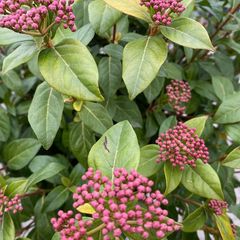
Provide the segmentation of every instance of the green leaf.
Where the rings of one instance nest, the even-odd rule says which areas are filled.
[[[3,215],[3,219],[1,220],[0,231],[0,240],[14,240],[15,238],[15,228],[14,223],[10,215],[8,214],[10,213],[6,213]]]
[[[229,124],[224,126],[227,134],[235,143],[240,144],[240,123],[236,123],[234,124]]]
[[[83,166],[87,167],[87,162],[88,154],[91,148],[95,142],[95,137],[93,133],[83,122],[78,122],[80,123],[76,123],[70,128],[69,139],[70,150],[71,150],[73,154]]]
[[[226,215],[228,214],[216,215],[214,213],[214,217],[216,221],[217,226],[220,232],[221,236],[223,240],[234,240],[236,239],[233,233],[230,221],[228,216]]]
[[[232,82],[229,78],[221,76],[212,76],[212,81],[214,90],[217,96],[220,100],[224,100],[225,97],[234,93],[234,87]]]
[[[194,118],[184,123],[190,128],[194,128],[196,129],[195,133],[200,137],[205,127],[206,122],[208,118],[208,116],[204,116],[200,117]]]
[[[48,83],[55,89],[60,92],[67,95],[72,96],[80,100],[98,101],[102,101],[103,99],[98,87],[98,70],[95,62],[92,56],[88,50],[83,44],[76,40],[70,39],[66,39],[54,47],[46,49],[41,52],[39,56],[39,65],[40,71],[43,76]],[[52,66],[50,71],[49,66]]]
[[[189,18],[185,18],[181,17],[174,20],[170,26],[161,26],[161,32],[165,37],[178,44],[187,47],[197,49],[205,49],[214,51],[214,47],[213,47],[210,39],[206,30],[201,24],[194,20]]]
[[[113,8],[107,4],[102,0],[96,0],[92,2],[89,5],[88,12],[89,10],[89,19],[91,24],[96,32],[101,35],[102,34],[103,34],[111,28],[118,20],[121,17],[122,13],[117,10]]]
[[[39,142],[35,139],[31,138],[27,138],[23,139],[20,139],[12,141],[5,146],[3,151],[3,155],[5,160],[7,163],[7,165],[10,169],[17,170],[21,169],[27,165],[30,161],[36,155],[39,150],[41,146]]]
[[[0,107],[0,143],[1,141],[3,142],[7,140],[9,138],[10,134],[10,122],[9,117],[6,111]]]
[[[183,229],[181,229],[185,232],[194,232],[202,228],[206,221],[207,220],[206,215],[204,208],[200,207],[190,214],[184,219],[183,224]]]
[[[83,26],[74,33],[73,37],[81,42],[85,45],[88,45],[94,37],[95,33],[91,25],[92,24],[87,24]]]
[[[233,123],[240,122],[240,96],[239,92],[237,93],[232,95],[225,98],[222,103],[219,107],[214,117],[214,121],[217,123],[225,124],[228,123]]]
[[[148,37],[144,37],[131,42],[126,45],[124,49],[123,56],[123,79],[127,87],[130,99],[134,99],[136,96],[147,88],[157,75],[160,68],[166,59],[167,55],[167,46],[163,39],[158,36],[153,37],[149,35]]]
[[[25,189],[27,190],[32,186],[44,180],[54,176],[56,175],[65,168],[65,166],[61,164],[53,162],[48,163],[46,166],[32,174],[28,179]]]
[[[3,74],[4,74],[10,70],[11,70],[20,65],[29,61],[38,50],[36,43],[32,41],[29,42],[29,41],[22,44],[17,48],[10,54],[5,58],[4,59],[2,69]]]
[[[158,172],[161,167],[161,163],[157,163],[156,160],[158,159],[159,153],[159,146],[154,144],[150,144],[152,145],[147,145],[141,148],[140,151],[140,162],[137,171],[142,175],[146,177],[149,177],[153,175]]]
[[[224,166],[230,167],[236,169],[236,168],[240,168],[240,147],[238,147],[236,148],[228,154],[228,156],[220,163]]]
[[[61,238],[59,233],[55,233],[52,238],[51,240],[60,240]]]
[[[117,124],[112,127],[106,132],[103,135],[98,141],[92,148],[89,154],[88,159],[89,166],[95,168],[93,169],[102,171],[103,175],[109,177],[109,179],[114,179],[113,173],[115,168],[124,168],[127,170],[137,169],[140,159],[140,149],[138,143],[137,136],[128,121],[124,121]]]
[[[82,107],[82,109],[80,113],[80,118],[86,126],[87,126],[94,131],[100,134],[102,134],[105,132],[113,125],[112,120],[107,110],[101,105],[97,103],[86,102]]]
[[[178,167],[175,167],[168,161],[164,163],[164,171],[166,182],[166,189],[164,195],[166,195],[170,193],[177,188],[181,181],[183,173]]]
[[[25,192],[25,188],[27,181],[27,179],[23,178],[12,178],[14,179],[9,179],[6,190],[5,189],[5,194],[11,198],[15,196],[17,194],[24,194]]]
[[[61,94],[56,91],[52,88],[45,82],[38,86],[35,93],[28,112],[28,119],[31,126],[39,141],[45,149],[49,149],[51,147],[60,125],[64,104]]]
[[[98,66],[100,78],[100,85],[103,90],[106,97],[108,98],[112,97],[121,86],[122,79],[121,74],[122,76],[122,70],[121,61],[118,59],[114,57],[103,57],[100,61]]]
[[[113,103],[116,108],[116,111],[113,117],[114,120],[118,122],[126,120],[128,120],[134,128],[142,128],[143,122],[140,110],[139,110],[138,106],[134,101],[130,101],[127,96],[119,96]]]
[[[45,212],[50,212],[55,210],[61,207],[65,202],[68,198],[69,194],[69,190],[63,186],[58,186],[55,188],[46,196],[43,208],[44,213]]]
[[[165,133],[168,129],[172,128],[177,125],[177,120],[175,116],[171,116],[169,117],[163,121],[160,127],[159,134],[161,133]]]
[[[4,46],[5,45],[9,45],[17,42],[30,41],[34,39],[30,36],[25,34],[22,34],[18,33],[6,28],[1,28],[0,26],[0,45]]]
[[[196,164],[196,168],[192,168],[188,166],[186,168],[183,172],[182,183],[186,189],[193,193],[206,198],[213,199],[222,199],[224,198],[222,190],[220,181],[218,176],[214,169],[208,164],[204,164],[201,160],[197,160]]]
[[[120,0],[122,1],[116,0],[103,0],[112,7],[124,13],[138,18],[150,23],[152,22],[150,15],[146,7],[142,6],[140,6],[140,4],[139,0]]]

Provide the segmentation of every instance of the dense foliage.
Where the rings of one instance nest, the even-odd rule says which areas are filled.
[[[229,240],[240,239],[240,230],[232,218],[240,220],[240,212],[235,189],[240,185],[236,175],[240,166],[240,43],[240,0],[74,0],[0,0],[0,188],[0,240],[78,240],[169,239],[218,239]]]

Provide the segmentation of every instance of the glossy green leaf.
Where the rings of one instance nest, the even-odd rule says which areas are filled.
[[[146,177],[149,177],[153,175],[158,172],[161,167],[161,163],[157,163],[156,160],[158,159],[159,153],[159,146],[154,144],[150,144],[145,146],[140,149],[140,162],[137,171],[142,175]]]
[[[182,178],[183,172],[184,171],[181,171],[179,167],[175,167],[168,161],[164,163],[164,171],[166,182],[166,187],[165,192],[164,194],[166,195],[170,193],[176,189],[180,183]]]
[[[220,181],[218,176],[214,169],[208,164],[204,164],[201,160],[197,160],[196,164],[196,168],[192,168],[188,166],[187,166],[183,172],[182,181],[181,181],[185,188],[191,192],[200,196],[211,199],[223,199],[223,194]]]
[[[201,49],[214,50],[214,47],[213,47],[210,39],[206,30],[201,24],[194,20],[189,18],[185,18],[181,17],[174,20],[170,26],[161,26],[161,32],[165,37],[178,44],[187,47],[197,49]]]
[[[37,153],[39,150],[41,146],[39,142],[35,139],[31,138],[26,138],[24,139],[20,139],[12,141],[5,146],[3,152],[4,158],[7,163],[7,165],[10,169],[17,170],[18,170],[26,166],[30,161]]]
[[[207,220],[206,215],[204,208],[200,207],[186,217],[183,222],[183,231],[186,232],[194,232],[202,228],[206,221]]]
[[[26,190],[30,188],[32,186],[44,180],[54,176],[56,175],[65,168],[65,166],[59,163],[51,162],[50,163],[41,169],[35,172],[29,177],[25,188]]]
[[[59,233],[55,233],[51,240],[60,240],[61,238]]]
[[[214,90],[216,94],[220,100],[224,100],[225,97],[234,93],[234,87],[232,82],[229,78],[221,76],[212,76],[212,81]]]
[[[127,87],[130,99],[134,99],[138,94],[142,92],[147,88],[157,75],[160,68],[166,59],[167,55],[167,46],[163,39],[158,36],[154,37],[150,36],[148,37],[144,37],[131,42],[126,45],[124,49],[123,56],[123,79]]]
[[[194,128],[196,129],[195,133],[200,137],[205,127],[206,122],[208,118],[208,116],[204,116],[200,117],[194,118],[184,123],[190,128]]]
[[[69,190],[63,186],[60,185],[55,188],[46,196],[43,208],[44,213],[45,212],[50,212],[55,210],[61,207],[65,202],[68,198],[69,194]]]
[[[73,37],[78,40],[82,42],[84,45],[88,45],[91,41],[93,38],[95,34],[95,33],[91,25],[92,24],[87,24],[83,26],[74,33]]]
[[[121,86],[122,79],[121,75],[122,73],[122,69],[121,62],[119,59],[109,56],[111,57],[105,57],[101,59],[98,66],[100,78],[100,85],[106,97],[108,98],[112,97]]]
[[[25,192],[25,188],[27,181],[27,179],[23,178],[12,178],[14,179],[9,179],[6,190],[5,189],[5,194],[11,198],[15,196],[17,194],[24,194]]]
[[[140,5],[138,0],[120,0],[122,1],[116,0],[104,0],[107,4],[116,9],[124,13],[138,18],[150,23],[152,22],[150,15],[148,12],[147,8]]]
[[[226,158],[221,162],[222,165],[236,169],[234,168],[240,168],[240,147],[238,147],[236,148],[228,154]]]
[[[96,103],[86,102],[82,107],[82,109],[79,115],[80,115],[80,119],[82,120],[84,124],[94,131],[100,134],[102,134],[105,132],[113,125],[112,120],[109,114],[105,108],[100,104]]]
[[[11,70],[20,65],[29,61],[38,50],[36,43],[32,41],[27,42],[23,43],[10,54],[5,58],[3,63],[2,70],[3,74],[4,74],[10,70]]]
[[[7,140],[9,138],[10,134],[10,122],[9,117],[6,111],[0,107],[0,143],[1,141],[3,142]]]
[[[98,85],[98,72],[96,64],[93,58],[87,48],[83,44],[76,40],[70,39],[66,39],[54,47],[46,49],[41,52],[39,56],[39,67],[41,73],[45,79],[53,88],[62,93],[76,98],[81,100],[98,101],[102,101],[103,99],[99,90]],[[49,66],[51,66],[51,71],[49,71]]]
[[[140,149],[138,143],[137,137],[134,131],[128,121],[124,121],[117,124],[112,127],[106,132],[103,135],[98,141],[92,148],[89,154],[88,159],[89,166],[93,167],[95,169],[102,171],[103,175],[108,177],[112,180],[114,178],[113,173],[115,168],[125,168],[126,170],[137,169],[139,164],[140,158]]]
[[[89,4],[89,19],[91,24],[96,32],[100,34],[100,35],[103,34],[114,25],[121,16],[123,14],[117,10],[113,8],[109,5],[104,2],[104,0],[95,0]]]
[[[224,126],[227,134],[235,143],[240,144],[240,123],[236,123],[234,124],[228,124]]]
[[[39,141],[45,149],[49,149],[51,147],[60,125],[64,104],[61,94],[56,91],[52,88],[45,82],[40,84],[37,89],[35,93],[28,112],[28,118],[29,122]]]
[[[10,213],[5,213],[3,216],[3,218],[0,223],[0,240],[15,240],[15,228],[14,223],[10,215],[8,214]]]
[[[214,217],[218,228],[220,232],[221,236],[223,240],[234,240],[236,239],[233,233],[230,221],[228,216],[226,215],[228,214],[216,215],[214,213]]]
[[[175,116],[171,116],[169,117],[163,121],[160,127],[159,134],[161,133],[165,133],[168,129],[175,127],[177,124],[177,120]]]
[[[224,124],[229,123],[235,123],[240,121],[240,96],[239,92],[237,93],[232,95],[225,98],[222,103],[219,107],[217,111],[214,116],[214,120],[216,123],[220,123]]]

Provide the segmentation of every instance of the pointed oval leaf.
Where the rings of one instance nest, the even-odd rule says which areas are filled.
[[[140,159],[140,149],[138,143],[137,137],[131,125],[126,120],[117,124],[112,127],[106,132],[103,135],[98,141],[92,148],[89,154],[88,159],[89,166],[102,171],[103,175],[109,177],[109,179],[113,179],[113,173],[115,168],[124,168],[127,170],[137,169]]]
[[[4,158],[7,163],[7,165],[10,169],[17,170],[18,170],[26,166],[30,161],[36,155],[39,150],[41,146],[41,145],[36,139],[30,138],[24,138],[26,139],[21,139],[15,140],[9,143],[4,147],[3,154]]]
[[[10,134],[10,122],[9,117],[7,113],[4,109],[0,108],[0,141],[4,142],[5,141],[9,138]]]
[[[82,120],[84,124],[94,131],[100,134],[102,134],[105,132],[113,125],[112,120],[107,110],[100,104],[96,103],[86,102],[82,107],[82,109],[79,115],[80,115],[80,119]]]
[[[15,238],[15,228],[14,223],[10,215],[8,214],[10,213],[5,213],[2,220],[1,219],[0,232],[0,240],[14,240]]]
[[[109,5],[104,2],[104,0],[96,0],[92,2],[89,5],[88,12],[89,10],[89,19],[91,24],[96,32],[100,34],[103,34],[111,28],[118,20],[121,16],[123,14],[117,10],[113,8]]]
[[[164,162],[164,171],[166,182],[166,189],[164,194],[166,195],[170,193],[177,188],[181,181],[183,173],[178,167],[174,167],[168,160],[165,164]]]
[[[39,65],[40,71],[43,76],[50,86],[51,86],[60,92],[67,95],[72,96],[80,100],[98,101],[102,101],[103,99],[98,87],[98,71],[97,66],[92,56],[88,50],[83,44],[76,40],[71,39],[67,39],[62,41],[62,42],[51,48],[46,49],[41,52],[39,56]],[[51,69],[48,67],[51,66]]]
[[[204,208],[200,207],[186,217],[183,222],[183,231],[186,232],[194,232],[202,228],[206,221],[207,220],[205,210],[204,212]]]
[[[191,192],[200,196],[211,199],[222,199],[224,198],[219,178],[217,174],[212,167],[208,164],[204,164],[201,160],[197,160],[196,164],[196,168],[187,167],[183,172],[182,181],[181,181],[185,188]]]
[[[193,19],[181,17],[174,20],[170,26],[161,26],[161,32],[165,37],[178,44],[187,47],[197,49],[205,49],[214,51],[214,47],[213,47],[210,39],[206,30],[201,24],[194,20]]]
[[[153,175],[158,172],[161,167],[161,164],[156,162],[157,158],[158,160],[159,152],[159,146],[155,144],[150,144],[152,145],[147,145],[141,148],[140,153],[140,162],[137,171],[142,175],[146,177],[149,177]]]
[[[238,147],[236,148],[228,154],[228,156],[220,163],[224,166],[230,167],[235,169],[236,168],[240,168],[240,147]]]
[[[167,55],[167,46],[163,39],[158,36],[153,37],[149,35],[148,37],[144,37],[131,42],[126,45],[123,52],[123,79],[127,87],[130,99],[134,99],[138,94],[142,92],[147,88],[157,75],[160,68],[166,59]]]
[[[208,116],[204,116],[200,117],[194,118],[184,123],[190,128],[194,128],[196,129],[195,133],[200,137],[204,129],[206,122],[208,118]]]
[[[138,0],[120,0],[122,1],[116,0],[103,0],[112,7],[124,13],[138,18],[150,23],[152,22],[150,15],[146,7],[140,5],[140,1]]]
[[[92,214],[96,212],[96,211],[89,203],[85,203],[85,204],[78,207],[77,210],[82,213],[88,214]]]
[[[28,119],[31,126],[39,141],[45,149],[49,149],[51,147],[60,125],[64,104],[61,94],[56,91],[52,88],[45,82],[38,86],[28,112]]]

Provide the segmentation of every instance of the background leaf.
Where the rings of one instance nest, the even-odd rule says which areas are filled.
[[[220,163],[224,166],[225,166],[233,168],[240,168],[240,147],[238,147],[236,148],[228,154],[226,158]]]
[[[190,128],[194,128],[196,129],[195,133],[200,137],[204,129],[206,122],[208,118],[208,116],[204,116],[200,117],[194,118],[184,123]]]

